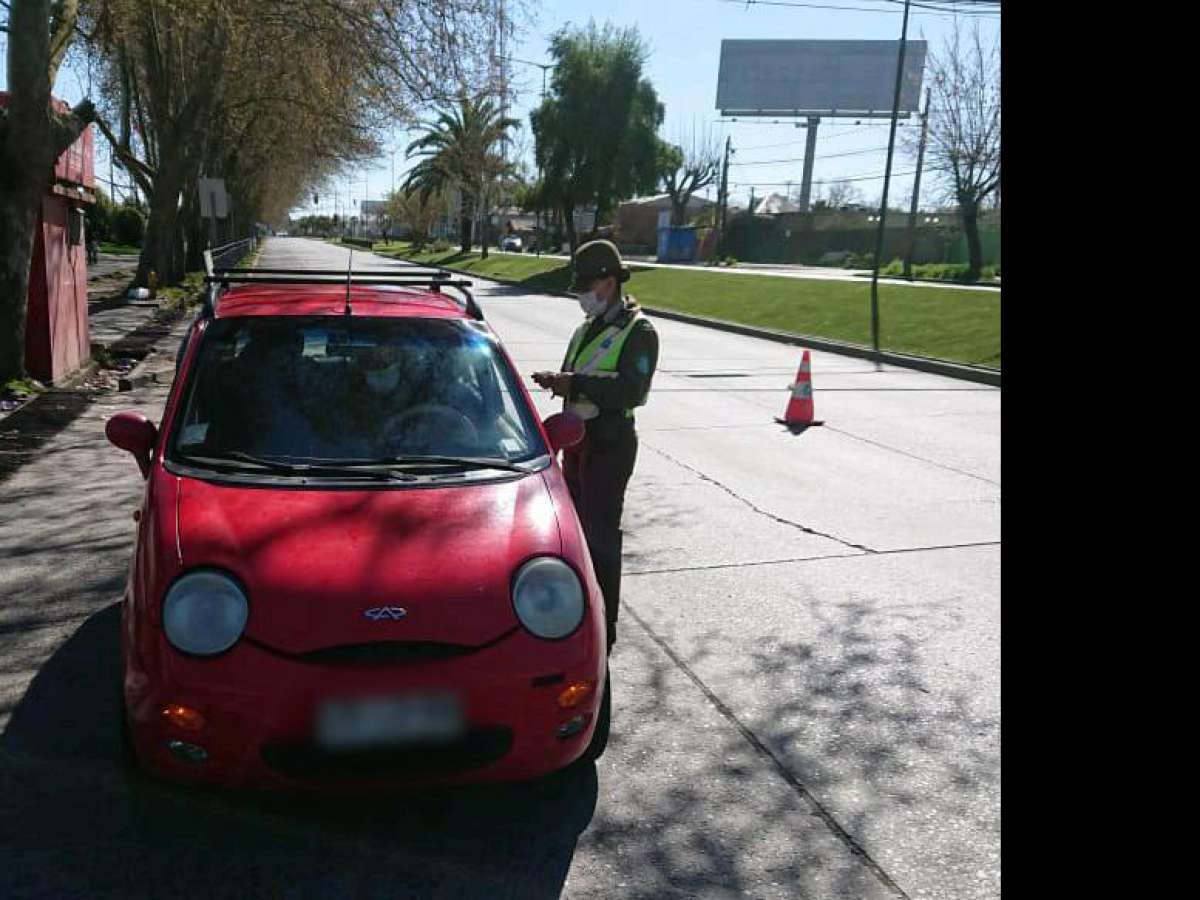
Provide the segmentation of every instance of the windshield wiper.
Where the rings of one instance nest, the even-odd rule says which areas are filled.
[[[214,464],[227,466],[233,463],[246,463],[272,471],[294,475],[341,476],[375,476],[408,481],[415,480],[416,476],[397,471],[394,467],[373,464],[365,465],[350,463],[301,463],[260,456],[243,451],[230,450],[217,457],[184,455],[186,459],[210,465]]]
[[[436,464],[457,465],[473,468],[492,468],[528,474],[533,470],[505,459],[490,457],[478,457],[443,455],[400,455],[377,460],[381,463],[401,465]]]

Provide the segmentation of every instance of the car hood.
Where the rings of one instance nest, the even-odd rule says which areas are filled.
[[[518,625],[509,594],[513,570],[529,556],[560,553],[562,545],[553,501],[540,473],[512,479],[456,485],[359,490],[284,489],[223,484],[182,478],[178,498],[179,548],[185,568],[215,567],[231,571],[244,585],[250,606],[246,637],[274,649],[294,653],[382,641],[423,642],[476,646],[495,640]],[[367,614],[382,607],[399,607],[402,613]]]

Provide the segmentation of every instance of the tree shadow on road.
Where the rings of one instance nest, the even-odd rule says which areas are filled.
[[[537,782],[384,795],[348,800],[221,794],[152,782],[127,767],[121,757],[119,733],[119,604],[113,604],[90,616],[41,668],[13,713],[0,743],[0,895],[16,897],[108,896],[221,897],[559,897],[579,838],[591,819],[598,795],[595,765],[577,766]]]
[[[676,779],[667,794],[630,793],[617,822],[600,815],[584,839],[623,843],[647,821],[659,822],[624,860],[629,868],[662,873],[661,894],[696,896],[719,886],[760,896],[764,883],[788,887],[780,896],[854,897],[895,895],[888,878],[915,897],[937,885],[959,898],[999,896],[999,722],[979,707],[973,690],[947,686],[931,668],[923,646],[930,633],[961,626],[956,602],[884,603],[863,595],[800,597],[795,610],[815,624],[804,637],[745,633],[740,627],[700,629],[686,605],[672,607],[662,596],[643,604],[636,581],[622,616],[626,634],[645,623],[652,641],[663,640],[678,660],[650,644],[638,648],[647,689],[634,708],[618,708],[610,752],[623,752],[622,725],[678,701],[682,690],[703,694],[696,682],[683,683],[678,673],[691,671],[726,708],[720,714],[729,727],[699,729],[699,721],[675,723],[708,762],[705,768]],[[715,816],[722,822],[719,834],[700,829],[670,839],[669,824]],[[754,815],[739,815],[731,805],[723,811],[715,785],[729,785],[747,799]],[[743,573],[727,575],[728,589],[752,596],[756,586]],[[863,850],[879,865],[882,876],[863,863]],[[752,733],[762,747],[757,749],[738,726]],[[790,853],[771,853],[776,845],[790,848]]]

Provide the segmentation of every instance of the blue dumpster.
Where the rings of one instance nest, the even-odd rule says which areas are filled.
[[[684,227],[665,227],[658,230],[657,262],[695,262],[698,245],[696,231],[696,227],[692,226]]]

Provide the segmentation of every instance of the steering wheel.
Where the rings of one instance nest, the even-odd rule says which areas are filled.
[[[478,445],[478,431],[470,419],[459,411],[451,407],[436,403],[425,403],[413,407],[389,418],[384,424],[385,446],[391,451],[397,443],[405,438],[409,423],[415,419],[423,418],[442,423],[446,427],[448,434],[437,436],[446,438],[448,443],[459,443],[471,446]]]

